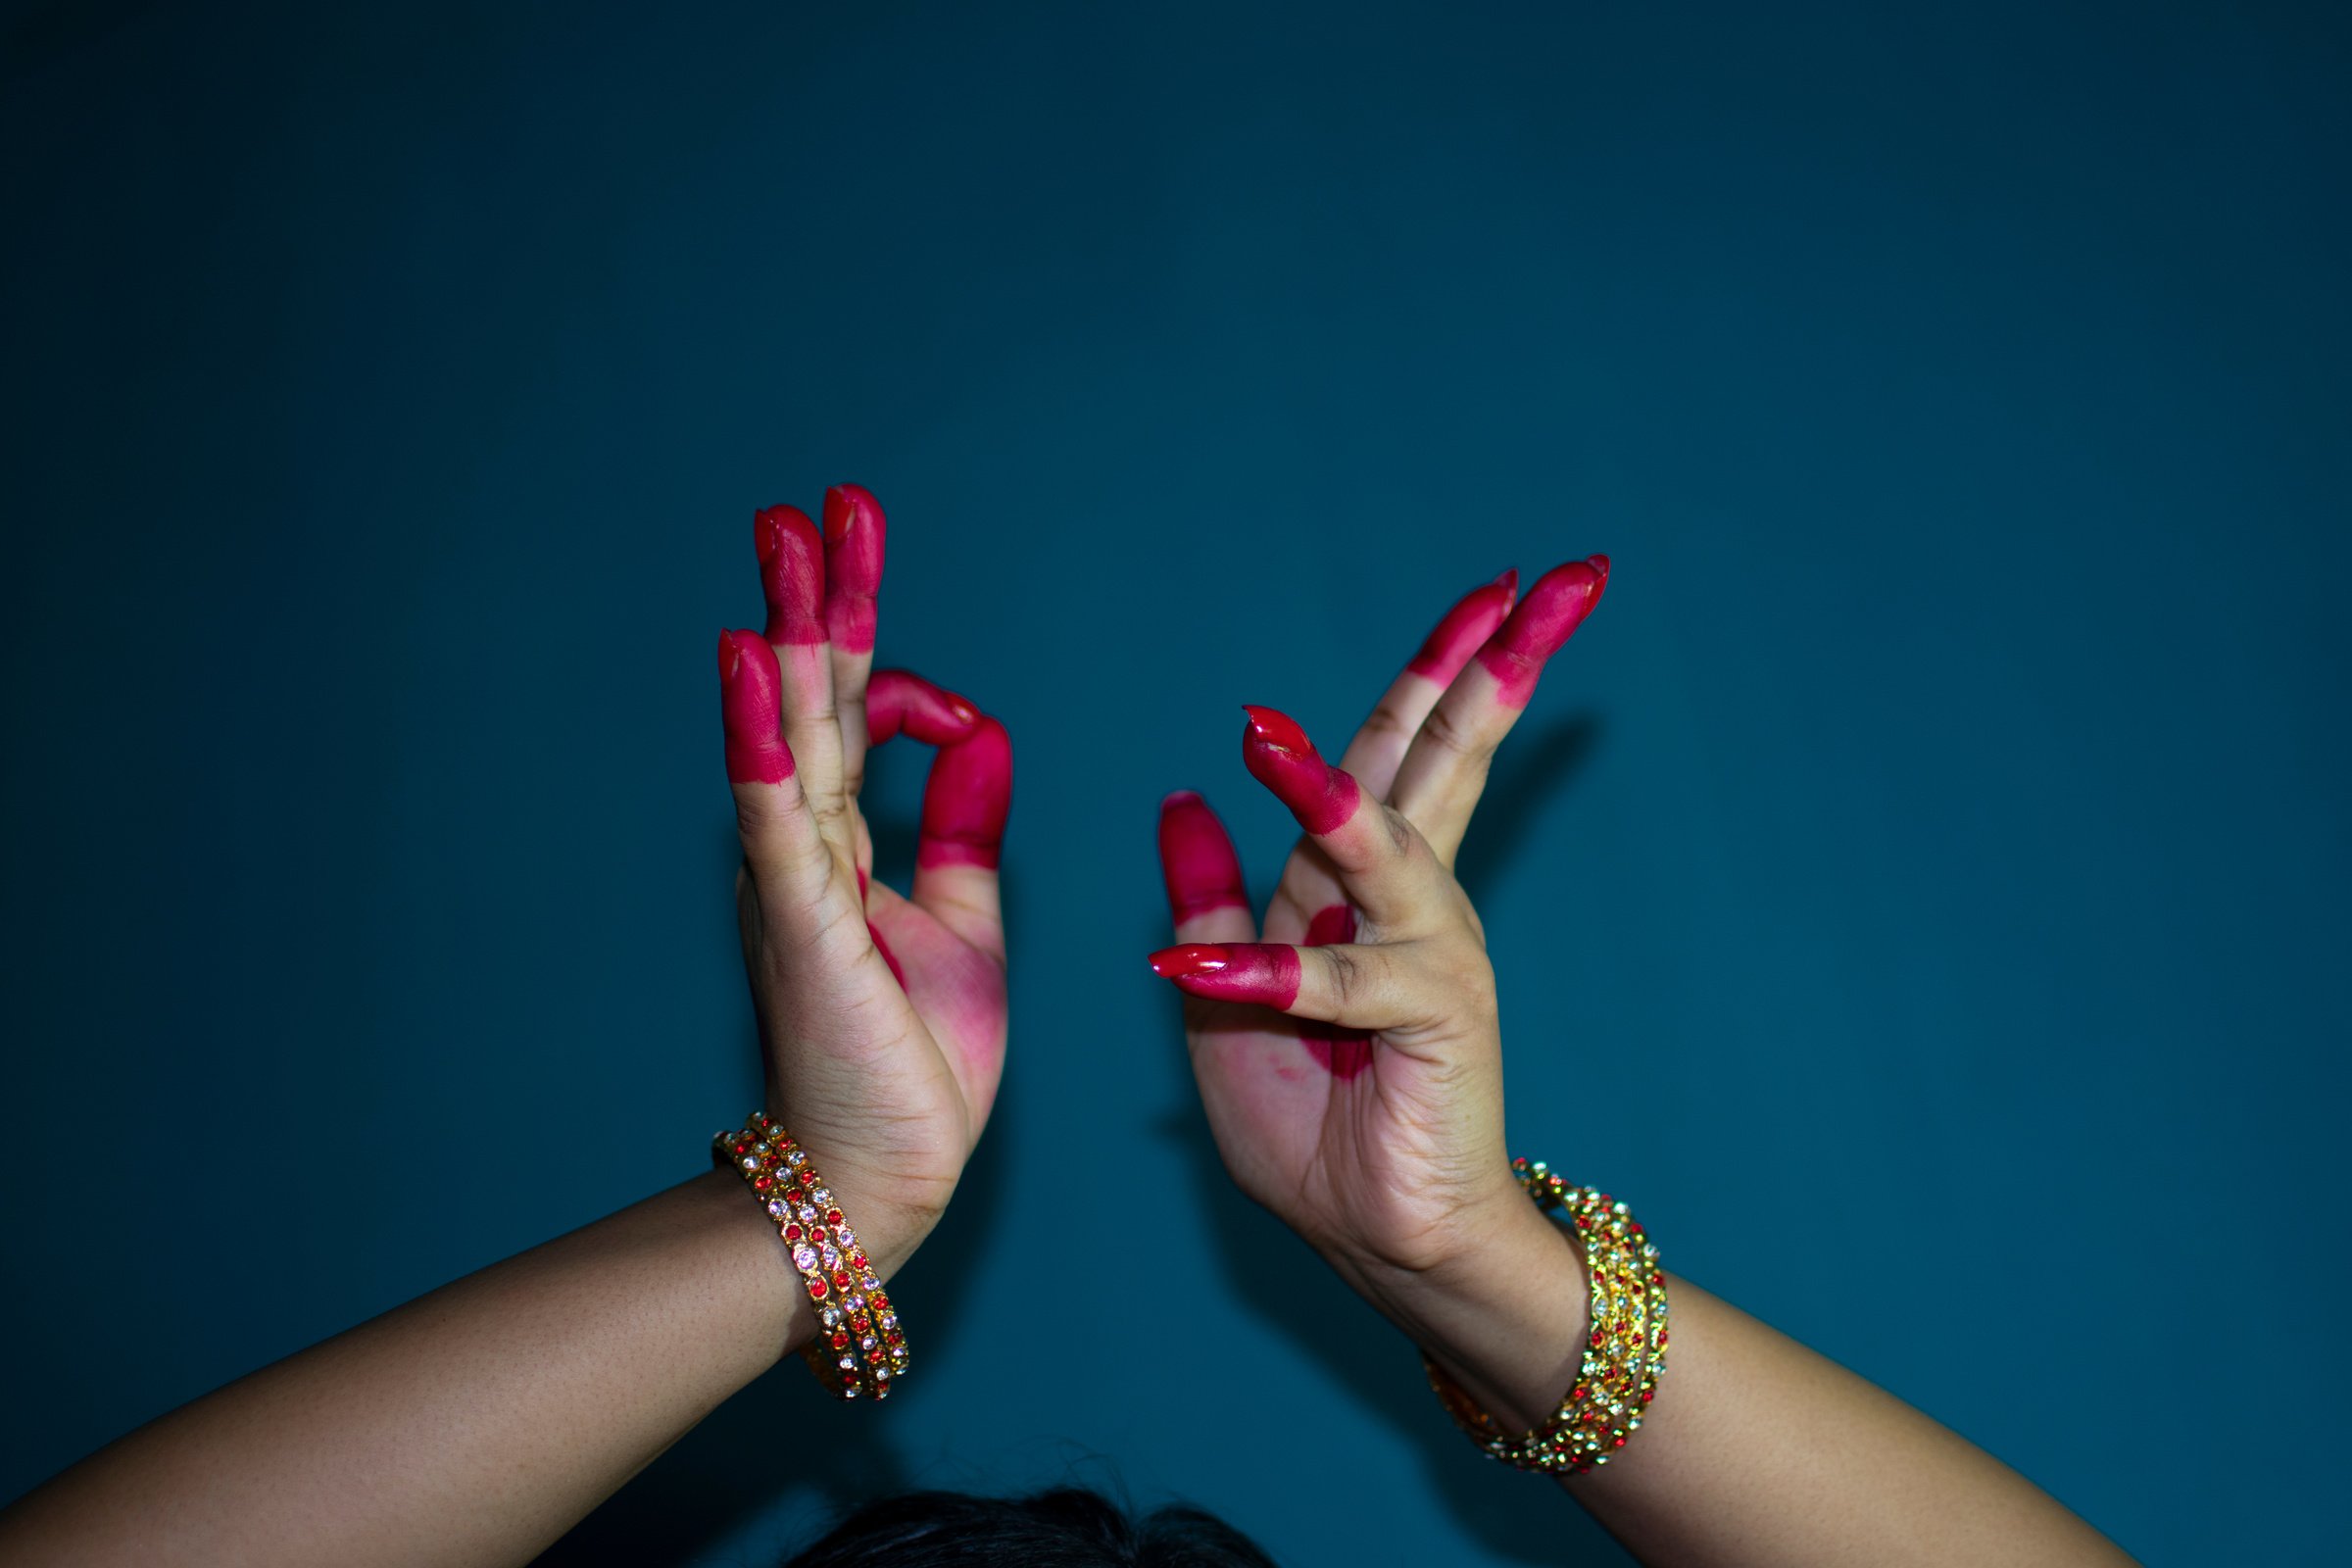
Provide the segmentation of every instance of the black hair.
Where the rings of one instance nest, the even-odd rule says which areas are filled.
[[[1094,1491],[1064,1487],[1011,1499],[937,1491],[912,1493],[876,1500],[857,1510],[816,1543],[789,1560],[784,1568],[1276,1568],[1274,1561],[1236,1529],[1200,1509],[1171,1504],[1140,1518]]]

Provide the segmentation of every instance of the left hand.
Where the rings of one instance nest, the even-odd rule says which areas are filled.
[[[1396,1317],[1417,1281],[1443,1279],[1528,1230],[1534,1212],[1509,1172],[1503,1138],[1500,1030],[1482,925],[1451,870],[1494,751],[1532,695],[1541,667],[1598,601],[1608,563],[1598,557],[1554,568],[1515,605],[1509,579],[1471,592],[1448,612],[1356,735],[1340,768],[1327,765],[1296,723],[1273,710],[1252,708],[1243,746],[1245,764],[1296,816],[1306,834],[1289,859],[1258,937],[1231,842],[1199,795],[1175,794],[1163,805],[1159,847],[1179,946],[1152,956],[1153,969],[1186,991],[1186,1024],[1196,1075],[1217,1146],[1238,1186],[1305,1238],[1360,1292]]]
[[[737,884],[740,929],[765,1060],[767,1108],[809,1152],[870,1243],[888,1237],[900,1262],[937,1220],[986,1121],[1001,1079],[1007,1022],[997,859],[1010,797],[1010,750],[1004,728],[959,698],[904,671],[871,671],[884,534],[882,510],[862,487],[839,486],[827,493],[823,532],[794,507],[764,509],[755,522],[768,613],[766,632],[724,632],[719,648],[727,758],[745,860]],[[871,840],[858,803],[867,749],[901,732],[942,748],[927,782],[910,895],[871,882]]]

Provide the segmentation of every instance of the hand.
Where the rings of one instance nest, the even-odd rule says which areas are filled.
[[[1451,871],[1494,751],[1530,699],[1544,664],[1599,600],[1609,564],[1599,556],[1554,568],[1514,606],[1512,573],[1453,606],[1358,732],[1337,769],[1324,762],[1296,722],[1270,709],[1251,708],[1242,746],[1247,768],[1290,808],[1306,833],[1286,864],[1258,942],[1231,840],[1199,795],[1172,795],[1161,808],[1160,852],[1179,946],[1152,955],[1152,968],[1185,991],[1188,1043],[1210,1126],[1228,1169],[1245,1192],[1295,1228],[1360,1292],[1402,1320],[1416,1280],[1443,1279],[1538,1216],[1509,1174],[1503,1135],[1500,1043],[1494,981],[1478,917]]]
[[[756,540],[769,614],[765,633],[724,632],[718,646],[727,762],[745,858],[737,883],[739,923],[765,1062],[767,1109],[807,1147],[881,1264],[903,1261],[943,1211],[994,1102],[1006,1040],[1004,954],[997,863],[1010,794],[1010,750],[1004,728],[961,699],[904,671],[871,671],[885,523],[879,504],[859,486],[828,491],[822,532],[797,508],[770,507],[756,516]],[[902,733],[941,748],[927,782],[910,898],[871,881],[871,840],[858,804],[867,749]]]

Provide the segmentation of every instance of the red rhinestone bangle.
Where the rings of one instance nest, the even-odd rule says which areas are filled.
[[[1512,1167],[1524,1190],[1542,1208],[1566,1214],[1575,1227],[1590,1276],[1590,1326],[1578,1379],[1553,1415],[1532,1433],[1510,1436],[1425,1354],[1424,1364],[1431,1386],[1458,1425],[1491,1456],[1522,1468],[1580,1474],[1608,1461],[1640,1426],[1665,1369],[1668,1335],[1666,1283],[1656,1250],[1625,1204],[1594,1189],[1571,1186],[1540,1162],[1517,1159]]]
[[[716,1134],[712,1144],[713,1163],[736,1168],[778,1228],[779,1235],[811,1301],[819,1332],[801,1351],[822,1384],[845,1400],[869,1391],[874,1398],[886,1397],[910,1363],[897,1315],[863,1250],[808,1154],[781,1126],[760,1111],[740,1132]]]

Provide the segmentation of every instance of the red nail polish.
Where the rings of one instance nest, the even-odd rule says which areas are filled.
[[[917,867],[962,864],[991,868],[998,866],[1012,788],[1012,761],[1008,736],[999,720],[983,716],[968,737],[941,749],[926,782],[917,842]]]
[[[1233,844],[1212,810],[1198,793],[1183,791],[1169,795],[1162,803],[1158,826],[1158,849],[1172,920],[1179,924],[1200,913],[1223,907],[1247,907],[1248,900],[1242,869]]]
[[[1506,610],[1515,605],[1518,595],[1518,573],[1515,567],[1509,567],[1494,581],[1506,589]]]
[[[1227,1000],[1284,1008],[1297,1001],[1301,966],[1296,950],[1288,946],[1257,944],[1227,946],[1193,944],[1160,951],[1151,956],[1152,969],[1190,995],[1218,1000]]]
[[[824,608],[825,555],[815,524],[800,509],[783,505],[760,509],[755,519],[756,541],[760,550],[761,583],[768,610],[766,636],[771,644],[808,646],[825,641]]]
[[[1511,707],[1523,708],[1532,697],[1545,662],[1571,636],[1599,600],[1607,576],[1607,557],[1597,556],[1551,568],[1534,585],[1492,639],[1478,651],[1477,659],[1500,684],[1499,700]]]
[[[927,745],[945,747],[968,737],[982,715],[971,703],[905,669],[875,670],[867,686],[868,745],[879,746],[903,732]]]
[[[1442,685],[1448,684],[1481,646],[1493,635],[1509,612],[1516,590],[1516,572],[1512,570],[1465,595],[1442,618],[1407,666],[1410,670]]]
[[[722,685],[722,718],[727,775],[732,782],[777,783],[793,775],[795,762],[779,731],[781,679],[773,650],[760,635],[747,631],[722,632],[719,657]]]
[[[1244,738],[1244,759],[1247,769],[1284,803],[1309,834],[1328,834],[1348,820],[1357,807],[1359,792],[1353,777],[1325,763],[1297,722],[1274,709],[1244,705],[1250,720]]]
[[[1231,952],[1223,946],[1204,944],[1187,944],[1153,953],[1148,959],[1154,973],[1163,978],[1178,978],[1215,972],[1224,969],[1231,960]]]
[[[827,492],[824,507],[825,568],[826,574],[825,614],[831,641],[848,652],[870,652],[874,641],[875,604],[883,569],[886,521],[877,500],[860,485],[836,485]]]

